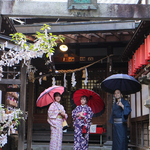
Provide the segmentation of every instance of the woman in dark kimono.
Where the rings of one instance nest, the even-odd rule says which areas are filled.
[[[81,99],[81,105],[76,107],[73,111],[72,114],[72,118],[73,116],[75,130],[74,137],[74,148],[72,149],[77,150],[88,150],[89,133],[89,129],[91,124],[91,120],[93,115],[93,113],[90,107],[86,104],[87,102],[87,98],[86,96],[82,96]]]
[[[116,99],[116,101],[113,105],[112,112],[110,120],[110,123],[114,124],[113,125],[113,143],[112,150],[126,150],[128,149],[127,142],[127,123],[128,115],[130,114],[131,110],[130,104],[129,104],[127,100],[125,100],[121,97],[121,93],[120,90],[115,90],[114,95]]]

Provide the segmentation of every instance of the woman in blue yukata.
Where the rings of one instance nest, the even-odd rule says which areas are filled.
[[[114,95],[116,99],[116,101],[113,105],[112,112],[110,119],[110,123],[114,124],[113,125],[113,143],[112,150],[126,150],[128,149],[127,136],[127,123],[128,115],[130,114],[131,110],[130,103],[129,105],[128,101],[123,99],[121,95],[122,95],[120,90],[115,90]]]
[[[72,114],[73,119],[74,123],[75,130],[74,137],[74,148],[72,149],[77,150],[88,150],[89,133],[89,129],[91,124],[91,120],[93,116],[93,113],[90,107],[87,105],[88,99],[86,96],[82,96],[81,99],[81,105],[76,107],[73,111]]]

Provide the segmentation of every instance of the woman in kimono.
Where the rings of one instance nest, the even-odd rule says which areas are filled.
[[[76,107],[73,111],[72,114],[73,119],[74,123],[75,130],[74,137],[74,148],[72,149],[77,150],[88,150],[89,133],[89,129],[91,124],[91,120],[93,115],[93,113],[91,109],[87,104],[87,98],[86,96],[82,96],[81,99],[81,105]]]
[[[63,129],[62,131],[63,124],[63,120],[66,120],[68,116],[67,115],[65,112],[64,108],[60,103],[61,97],[60,93],[56,92],[55,94],[54,92],[54,100],[55,100],[50,106],[48,110],[48,118],[47,120],[50,125],[51,130],[50,147],[49,149],[52,150],[61,150],[62,144],[62,139]]]
[[[116,101],[113,105],[112,112],[110,119],[110,123],[114,124],[113,125],[113,143],[112,150],[126,150],[128,149],[127,138],[127,123],[128,115],[130,114],[131,110],[130,104],[129,104],[127,100],[124,100],[121,96],[121,91],[119,90],[115,90],[114,95],[116,99]]]

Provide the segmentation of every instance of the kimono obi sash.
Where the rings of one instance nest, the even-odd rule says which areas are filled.
[[[123,123],[122,120],[122,118],[114,118],[114,123]]]
[[[62,119],[62,117],[63,116],[59,115],[56,117]]]

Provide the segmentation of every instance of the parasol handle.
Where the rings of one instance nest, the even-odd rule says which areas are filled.
[[[48,94],[53,101],[54,103],[54,100],[49,93]],[[56,103],[55,104],[58,109],[59,110],[60,110]]]

